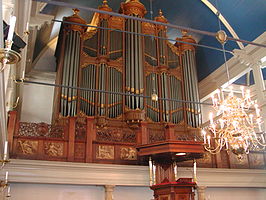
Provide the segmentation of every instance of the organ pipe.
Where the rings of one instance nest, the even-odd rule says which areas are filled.
[[[128,33],[118,32],[114,30],[100,29],[90,29],[87,33],[85,28],[81,26],[64,24],[58,40],[65,40],[59,43],[64,46],[61,50],[64,56],[58,57],[62,62],[59,82],[64,85],[114,92],[124,92],[128,94],[151,96],[154,92],[161,98],[177,100],[199,101],[196,73],[195,52],[194,47],[189,45],[179,44],[174,45],[162,39],[153,39],[156,37],[138,35],[133,33],[147,34],[162,37],[166,37],[166,27],[161,25],[156,25],[104,14],[99,14],[96,26],[100,26],[104,28],[109,28],[132,32]],[[89,116],[96,116],[110,118],[118,118],[122,113],[127,121],[127,112],[131,112],[135,115],[135,111],[143,113],[145,105],[146,117],[155,122],[171,122],[177,124],[185,120],[191,127],[198,127],[200,123],[200,108],[198,104],[188,103],[185,104],[180,102],[164,100],[154,101],[149,98],[145,99],[138,96],[124,96],[115,94],[89,91],[79,91],[68,88],[62,88],[60,91],[59,113],[63,116],[74,116],[80,111]],[[127,1],[126,3],[122,3],[120,11],[124,14],[136,17],[143,17],[146,11],[144,6],[138,1]],[[76,14],[64,19],[71,22],[87,24]],[[155,18],[156,21],[167,23],[167,21],[160,10],[159,16]],[[105,1],[98,9],[111,10]],[[138,121],[145,120],[145,116],[130,119]],[[187,41],[192,39],[187,35],[179,40]]]

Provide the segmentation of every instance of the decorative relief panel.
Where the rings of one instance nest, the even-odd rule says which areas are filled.
[[[122,30],[124,26],[124,18],[115,16],[113,16],[109,18],[109,24],[108,22],[109,28],[113,29],[117,29]]]
[[[135,148],[129,147],[121,147],[120,152],[120,156],[121,160],[137,160],[137,152]]]
[[[85,140],[86,136],[86,134],[87,124],[83,122],[76,122],[75,138],[75,139],[80,140]]]
[[[18,140],[17,145],[17,153],[27,155],[33,155],[37,153],[38,147],[38,141],[26,140]]]
[[[112,159],[113,161],[114,157],[114,146],[100,145],[96,147],[96,159]]]
[[[55,142],[46,142],[44,145],[44,152],[46,155],[56,157],[63,156],[64,143],[63,145],[63,143]]]
[[[100,129],[97,131],[96,138],[97,141],[106,142],[115,142],[132,143],[136,143],[136,135],[133,131],[129,129],[113,128],[107,128],[109,129],[104,128],[102,129]]]
[[[165,136],[164,131],[160,130],[154,130],[148,129],[149,137],[149,143],[153,143],[156,142],[163,141],[165,140]]]
[[[85,157],[85,144],[81,143],[77,143],[76,142],[75,147],[74,155],[76,159],[84,159]]]
[[[57,125],[53,126],[45,123],[36,123],[20,122],[19,125],[18,136],[35,137],[46,137],[63,138],[64,136],[64,127],[59,125]]]
[[[264,157],[262,153],[249,153],[248,157],[249,156],[250,167],[253,168],[261,169],[266,168],[266,167],[264,163]]]

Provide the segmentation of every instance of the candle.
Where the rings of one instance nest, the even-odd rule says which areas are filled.
[[[246,97],[249,101],[250,97],[250,90],[246,90]]]
[[[204,137],[204,144],[206,144],[206,131],[202,130],[202,133]]]
[[[208,135],[207,138],[208,144],[209,149],[210,147],[210,135]]]
[[[157,166],[153,165],[153,180],[154,186],[156,183],[156,167]]]
[[[196,160],[194,159],[193,172],[194,178],[194,182],[196,182]]]
[[[11,196],[10,191],[11,189],[9,184],[7,192],[7,197],[10,197]]]
[[[8,181],[8,171],[6,171],[5,178],[5,182],[7,185]]]
[[[175,181],[177,180],[177,165],[175,161],[174,163],[174,169]]]
[[[12,41],[13,40],[14,28],[15,30],[16,17],[15,16],[11,16],[10,20],[10,24],[9,29],[7,40]]]
[[[228,148],[229,144],[228,146],[228,142],[227,138],[225,138],[226,150],[230,149]]]
[[[260,109],[258,108],[258,104],[255,104],[254,106],[255,108],[257,117],[261,116],[260,115]]]
[[[6,161],[7,159],[8,143],[8,141],[5,141],[4,151],[4,155],[3,160]]]
[[[211,111],[209,114],[210,124],[213,124],[213,113]]]
[[[151,186],[153,182],[152,179],[153,179],[152,172],[152,161],[150,156],[149,161],[149,168],[150,172],[149,170],[150,174],[150,184]]]

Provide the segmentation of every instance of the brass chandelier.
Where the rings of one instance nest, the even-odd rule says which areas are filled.
[[[265,140],[265,133],[262,129],[262,125],[263,121],[261,116],[259,107],[256,101],[251,100],[250,94],[250,90],[244,90],[244,87],[241,87],[241,91],[242,97],[234,95],[233,89],[234,88],[230,87],[230,92],[226,97],[223,91],[217,90],[212,97],[213,107],[217,113],[219,120],[214,120],[212,111],[209,115],[210,122],[209,126],[202,131],[204,140],[204,147],[209,153],[214,154],[219,153],[224,147],[226,151],[230,150],[235,153],[240,159],[242,154],[248,154],[250,150],[260,150],[265,149],[266,145]],[[254,110],[256,112],[253,114]]]

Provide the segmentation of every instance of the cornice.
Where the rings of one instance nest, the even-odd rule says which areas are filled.
[[[149,171],[147,166],[121,165],[104,164],[84,163],[63,162],[53,161],[23,160],[15,159],[11,159],[11,162],[4,168],[9,171],[10,182],[31,183],[58,184],[85,185],[109,185],[132,186],[148,186],[149,182]],[[266,188],[266,170],[246,169],[228,169],[206,168],[198,168],[197,171],[198,186],[215,187],[251,187]],[[192,177],[192,168],[179,167],[178,170],[178,177]]]

